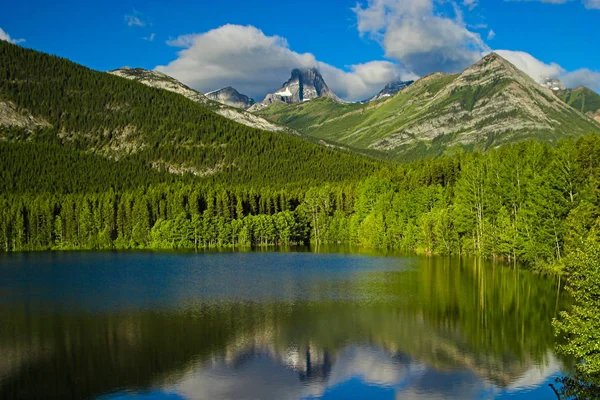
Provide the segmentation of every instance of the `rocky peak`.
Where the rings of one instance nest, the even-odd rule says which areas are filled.
[[[206,97],[210,99],[229,106],[244,109],[251,107],[255,103],[254,100],[245,95],[238,92],[237,90],[230,86],[214,91],[205,94]]]
[[[484,84],[492,80],[505,77],[517,77],[525,74],[511,63],[496,53],[491,53],[484,57],[461,73],[460,77],[472,83],[470,84]]]
[[[277,92],[267,95],[263,101],[253,106],[249,111],[257,111],[273,103],[297,103],[312,100],[319,97],[328,97],[336,101],[342,102],[328,87],[326,83],[317,68],[313,68],[299,69],[297,68],[292,70],[290,79],[284,83]]]
[[[394,81],[389,83],[377,94],[367,101],[367,102],[379,100],[383,98],[389,97],[399,92],[413,83],[415,82],[411,80],[407,81],[397,80],[399,81]]]
[[[541,79],[543,80],[539,83],[543,86],[554,91],[565,90],[565,86],[559,79],[547,77],[548,78]]]

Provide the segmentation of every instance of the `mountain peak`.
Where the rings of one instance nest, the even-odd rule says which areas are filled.
[[[327,97],[339,102],[342,101],[331,91],[317,68],[312,67],[310,68],[294,68],[291,72],[291,77],[282,86],[278,91],[267,95],[263,101],[254,105],[249,111],[258,111],[274,103],[298,103],[315,99],[319,97]]]
[[[504,58],[495,52],[491,52],[466,70],[475,69],[504,69],[512,71],[520,71],[514,65]]]
[[[377,94],[364,102],[369,102],[379,100],[388,97],[392,96],[397,93],[404,89],[415,82],[412,80],[408,81],[396,80],[391,82],[390,82]]]
[[[243,109],[247,109],[255,103],[254,100],[245,95],[240,93],[234,88],[230,86],[225,87],[205,94],[206,97],[210,99],[229,106]]]

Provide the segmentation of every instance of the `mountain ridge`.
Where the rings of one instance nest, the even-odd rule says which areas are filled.
[[[541,140],[555,141],[561,137],[574,136],[600,131],[600,125],[556,97],[553,90],[544,88],[512,64],[493,52],[459,74],[434,73],[421,78],[394,96],[362,105],[335,104],[322,101],[320,107],[294,104],[271,107],[257,113],[271,120],[286,124],[308,135],[341,143],[349,146],[379,151],[398,159],[412,158],[427,155],[441,155],[458,146],[468,149],[485,149],[507,143],[535,137]]]
[[[209,99],[231,107],[239,108],[245,110],[251,107],[255,102],[253,99],[239,92],[234,88],[230,86],[226,86],[226,87],[203,94]]]
[[[208,98],[207,96],[191,88],[179,81],[163,73],[156,71],[152,71],[141,68],[132,68],[127,67],[109,71],[108,73],[123,78],[139,82],[149,86],[170,91],[181,95],[193,101],[201,104],[218,114],[226,118],[250,127],[275,132],[282,132],[295,133],[294,131],[286,127],[277,124],[233,106]]]

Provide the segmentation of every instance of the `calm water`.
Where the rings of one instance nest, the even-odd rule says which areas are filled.
[[[0,255],[0,399],[54,398],[233,399],[436,399],[539,398],[556,399],[548,385],[561,373],[563,361],[552,352],[554,341],[551,320],[565,304],[555,280],[477,261],[444,258],[384,257],[334,253],[318,254],[305,252],[171,254],[157,253],[49,253]]]

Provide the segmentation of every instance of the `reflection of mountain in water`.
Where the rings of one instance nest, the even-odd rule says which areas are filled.
[[[50,398],[89,398],[117,390],[132,390],[169,385],[192,397],[212,392],[216,398],[255,393],[272,398],[314,396],[355,376],[378,385],[397,387],[408,379],[413,385],[424,386],[439,383],[443,397],[451,397],[450,388],[443,385],[444,379],[463,380],[472,389],[486,387],[509,388],[524,377],[532,376],[545,365],[556,369],[550,350],[554,344],[550,321],[562,302],[550,281],[514,270],[434,259],[431,264],[410,272],[381,271],[353,277],[343,289],[361,301],[317,298],[311,301],[293,302],[197,303],[182,310],[158,312],[144,311],[93,314],[35,313],[28,309],[3,306],[0,310],[0,351],[5,355],[0,362],[0,398],[38,398],[41,390]]]

